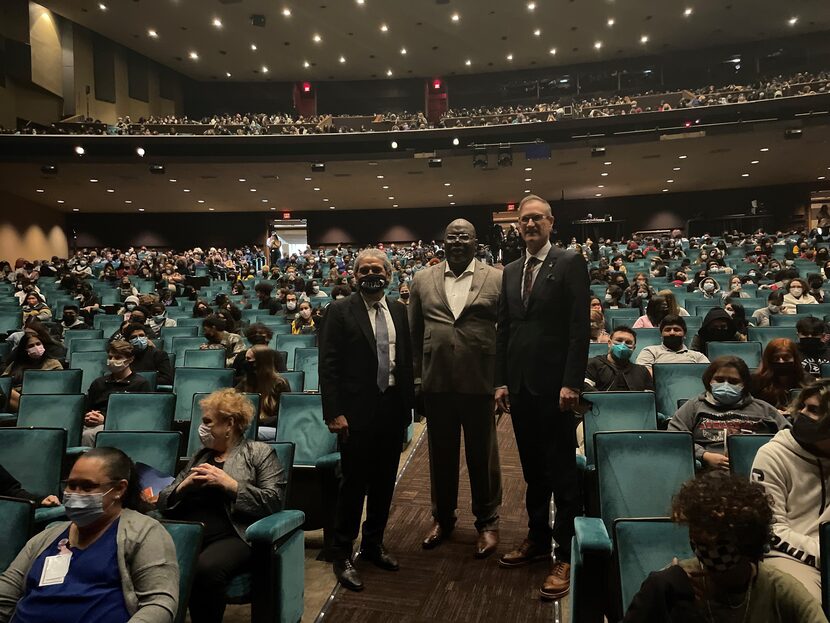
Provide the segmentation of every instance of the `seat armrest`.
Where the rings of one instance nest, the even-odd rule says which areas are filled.
[[[294,530],[302,526],[305,521],[305,515],[302,511],[296,510],[283,510],[262,519],[249,526],[246,532],[247,538],[252,542],[264,542],[273,543],[278,541]]]
[[[600,518],[586,517],[576,517],[574,521],[575,539],[575,543],[580,552],[590,552],[594,554],[598,554],[610,556],[613,549],[613,545],[603,522]]]
[[[162,393],[160,392],[165,392],[169,393],[173,391],[173,386],[171,385],[166,385],[158,384],[156,390],[157,392]]]
[[[587,460],[585,456],[586,455],[579,454],[575,455],[576,466],[579,471],[586,471],[588,466],[587,464]]]
[[[315,467],[319,469],[332,469],[340,462],[341,456],[339,452],[335,452],[319,457],[315,462]]]

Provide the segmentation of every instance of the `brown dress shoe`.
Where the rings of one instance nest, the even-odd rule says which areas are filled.
[[[534,543],[526,538],[519,547],[501,556],[499,560],[499,565],[506,568],[511,568],[525,565],[538,560],[548,559],[551,553],[550,544],[542,545]]]
[[[445,529],[439,522],[435,521],[430,531],[426,537],[422,542],[422,549],[433,549],[439,545],[444,539],[448,537],[452,531],[451,529]]]
[[[545,580],[540,590],[540,595],[543,600],[554,600],[561,599],[569,593],[570,579],[570,564],[558,561],[552,565],[550,574]]]
[[[484,530],[479,533],[475,553],[475,558],[480,559],[486,558],[496,551],[499,541],[499,534],[498,530]]]

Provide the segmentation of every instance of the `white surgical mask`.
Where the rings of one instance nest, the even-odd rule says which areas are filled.
[[[129,366],[129,360],[115,359],[107,358],[107,366],[109,370],[113,373],[117,373],[122,371]]]
[[[200,441],[205,448],[212,448],[215,441],[215,437],[209,428],[204,424],[200,424],[198,428],[198,433]]]

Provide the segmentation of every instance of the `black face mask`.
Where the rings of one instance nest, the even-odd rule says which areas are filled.
[[[822,454],[816,448],[816,444],[830,440],[830,418],[825,417],[818,421],[815,421],[808,417],[803,415],[798,415],[794,423],[792,430],[792,435],[797,442],[811,451],[817,454]]]
[[[244,365],[244,369],[246,373],[250,374],[254,374],[256,371],[256,362],[252,362],[246,360]]]
[[[382,275],[370,275],[361,276],[358,282],[361,290],[368,294],[373,294],[384,290],[388,283],[386,277]]]
[[[708,341],[730,341],[734,339],[734,332],[731,332],[729,329],[726,328],[722,329],[711,329],[707,332],[709,337]]]
[[[800,339],[799,343],[802,348],[806,351],[814,351],[820,349],[822,345],[822,339],[818,337],[805,337]]]
[[[675,335],[663,336],[663,344],[669,349],[674,351],[679,350],[682,346],[684,342],[684,336]]]
[[[404,300],[408,300],[410,296],[410,293],[408,292],[401,292],[400,294],[400,298]]]
[[[77,316],[74,315],[64,314],[62,318],[62,320],[66,325],[70,325],[74,323],[77,319]]]
[[[771,369],[777,374],[790,376],[795,374],[797,370],[797,364],[794,362],[772,362],[771,365]]]

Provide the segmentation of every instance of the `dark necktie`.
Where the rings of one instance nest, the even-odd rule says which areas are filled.
[[[389,340],[388,329],[383,308],[379,303],[374,303],[374,309],[376,310],[375,325],[375,333],[377,349],[378,366],[377,373],[377,386],[382,393],[389,387],[390,364],[389,357]]]
[[[533,284],[533,268],[541,261],[533,255],[528,260],[525,266],[523,280],[522,302],[525,309],[527,308]]]

